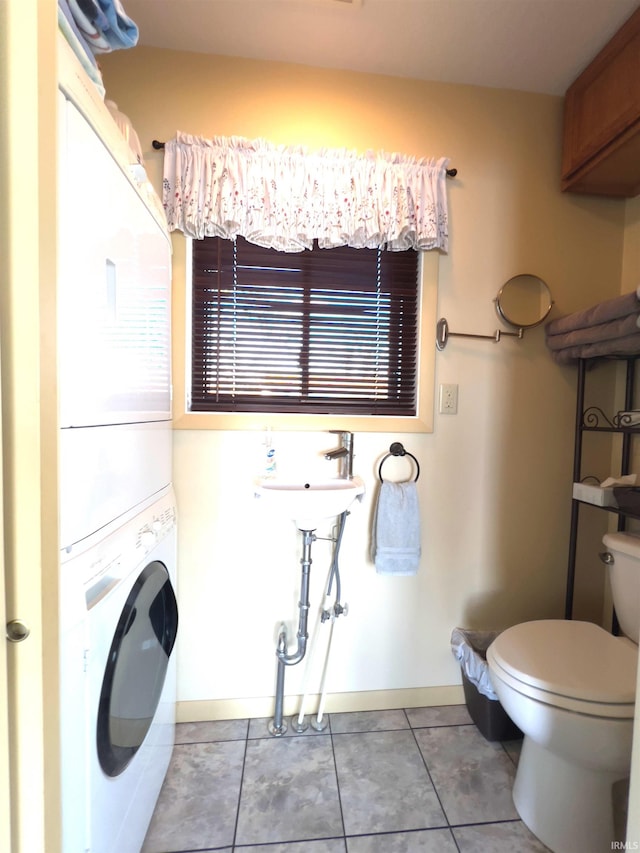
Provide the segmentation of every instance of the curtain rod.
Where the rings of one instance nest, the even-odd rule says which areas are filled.
[[[165,148],[165,143],[154,139],[152,142],[153,149],[157,150],[161,150]],[[447,177],[452,178],[456,177],[457,173],[457,169],[453,168],[445,170]]]

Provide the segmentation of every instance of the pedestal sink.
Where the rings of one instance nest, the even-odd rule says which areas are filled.
[[[323,520],[337,517],[346,511],[356,499],[362,498],[365,488],[361,478],[345,476],[336,478],[311,477],[307,479],[276,477],[261,478],[255,482],[254,493],[264,506],[265,511],[292,520],[300,530],[303,542],[303,555],[301,561],[301,586],[299,602],[299,619],[296,648],[292,653],[288,647],[286,625],[281,625],[276,652],[278,663],[274,719],[268,725],[269,733],[277,738],[287,731],[287,725],[283,718],[284,682],[286,667],[298,664],[305,656],[308,641],[307,620],[310,607],[309,594],[312,543],[316,538],[314,531]],[[351,440],[345,452],[352,453],[353,444]],[[334,540],[334,544],[338,549],[341,533]],[[337,573],[337,550],[334,556]]]
[[[264,504],[266,509],[293,520],[300,530],[314,530],[322,520],[339,515],[348,509],[357,498],[361,499],[365,491],[364,483],[360,477],[355,476],[350,479],[336,478],[300,480],[292,480],[276,478],[262,478],[257,480],[254,488],[255,494]]]

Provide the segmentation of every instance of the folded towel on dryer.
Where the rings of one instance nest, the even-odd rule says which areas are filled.
[[[92,67],[97,67],[97,62],[93,53],[89,45],[77,25],[74,17],[69,6],[68,0],[58,0],[58,24],[59,28],[78,56],[84,66],[85,60],[90,63]]]
[[[379,493],[373,523],[371,555],[378,574],[393,575],[413,575],[417,573],[421,556],[420,533],[420,518],[416,482],[395,483],[383,481]]]
[[[70,9],[77,26],[94,54],[108,53],[113,50],[133,47],[137,44],[139,36],[138,28],[134,21],[127,15],[120,0],[68,0]]]

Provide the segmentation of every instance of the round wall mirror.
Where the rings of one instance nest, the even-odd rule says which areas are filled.
[[[504,322],[513,327],[521,329],[529,328],[539,325],[548,316],[553,303],[550,290],[547,284],[537,276],[529,274],[519,274],[506,282],[498,293],[495,302],[498,315]]]

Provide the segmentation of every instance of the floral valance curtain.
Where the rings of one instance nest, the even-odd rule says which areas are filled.
[[[206,139],[181,133],[165,144],[163,200],[170,230],[180,229],[190,237],[220,236],[233,239],[238,235],[257,245],[289,252],[311,249],[315,239],[322,249],[346,245],[356,248],[447,250],[448,226],[446,191],[446,159],[418,159],[397,154],[371,153],[360,155],[340,149],[307,150],[301,147],[276,146],[261,139],[252,140],[236,137]]]

